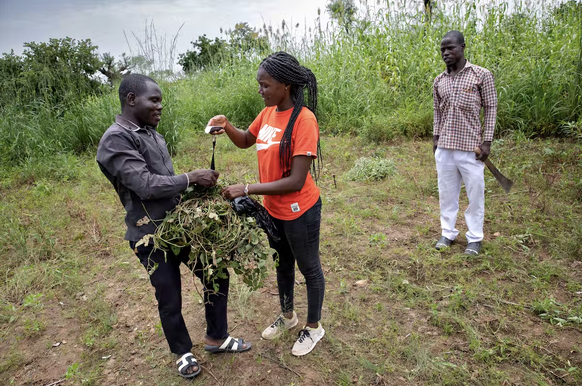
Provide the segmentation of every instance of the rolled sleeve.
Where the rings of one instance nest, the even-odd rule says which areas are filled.
[[[188,177],[184,174],[176,176],[154,174],[149,171],[146,161],[136,148],[131,139],[120,133],[115,133],[103,138],[97,154],[97,161],[114,177],[122,184],[139,196],[143,200],[148,200],[168,198],[174,197],[187,188],[188,184]]]
[[[498,103],[493,74],[491,72],[487,71],[483,77],[482,92],[481,98],[484,111],[483,136],[483,141],[493,141],[495,126],[496,122],[497,106]]]

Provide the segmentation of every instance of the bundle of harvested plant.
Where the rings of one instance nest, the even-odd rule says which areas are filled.
[[[200,262],[203,270],[204,278],[211,282],[218,277],[225,277],[227,268],[232,268],[236,274],[241,275],[244,283],[254,290],[261,287],[267,272],[267,260],[272,254],[263,230],[259,227],[253,217],[237,215],[229,203],[219,195],[221,187],[217,186],[208,189],[199,187],[186,192],[181,201],[172,212],[170,212],[158,227],[153,237],[154,247],[166,251],[170,250],[177,255],[181,248],[190,246],[190,260],[195,263]]]

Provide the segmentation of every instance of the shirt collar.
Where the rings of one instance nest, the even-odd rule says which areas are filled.
[[[140,127],[136,124],[133,122],[128,120],[119,114],[117,114],[115,119],[115,123],[116,123],[123,128],[129,131],[135,132],[141,130],[146,129]]]
[[[469,61],[467,58],[466,61],[465,65],[457,74],[457,75],[465,70],[465,69],[470,68],[473,66]],[[445,75],[450,76],[450,75],[447,69],[444,69],[446,70],[442,73]]]

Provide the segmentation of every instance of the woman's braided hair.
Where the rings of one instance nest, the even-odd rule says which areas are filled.
[[[290,94],[294,102],[293,110],[290,118],[281,140],[280,145],[280,161],[283,172],[283,177],[289,176],[291,167],[291,142],[293,129],[297,118],[305,105],[308,108],[315,114],[317,105],[317,82],[315,76],[310,69],[301,66],[295,57],[285,52],[277,52],[264,59],[261,63],[262,68],[278,82],[291,86]],[[313,177],[317,181],[321,167],[321,151],[319,139],[317,145],[317,166],[313,162],[311,170]],[[305,88],[307,91],[307,104],[304,103],[305,98],[304,93]]]

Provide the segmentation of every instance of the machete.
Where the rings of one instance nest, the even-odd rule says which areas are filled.
[[[514,182],[507,178],[493,165],[489,159],[486,159],[484,162],[493,175],[504,189],[506,193],[509,193],[511,188]],[[478,146],[474,151],[477,155],[481,155],[481,150]]]

